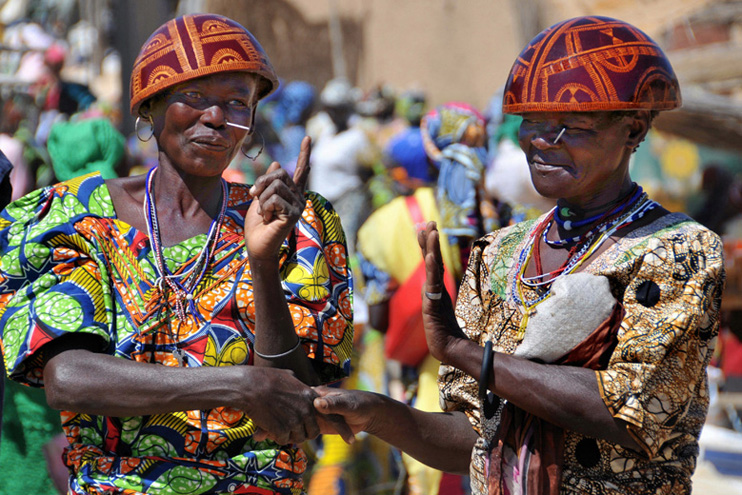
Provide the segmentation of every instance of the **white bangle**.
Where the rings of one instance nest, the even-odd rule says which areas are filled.
[[[260,353],[257,349],[253,348],[253,352],[259,357],[263,359],[276,359],[287,356],[296,350],[301,344],[301,340],[297,338],[297,343],[290,349],[282,353],[269,355]]]

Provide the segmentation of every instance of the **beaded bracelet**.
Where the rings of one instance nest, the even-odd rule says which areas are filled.
[[[290,349],[284,352],[276,354],[269,355],[261,353],[254,348],[253,351],[256,355],[263,359],[276,359],[287,356],[293,352],[299,347],[301,342],[300,339],[297,339],[297,343]]]
[[[487,396],[489,377],[493,363],[494,353],[492,349],[492,341],[488,340],[484,346],[482,365],[479,382],[479,396],[483,401]]]

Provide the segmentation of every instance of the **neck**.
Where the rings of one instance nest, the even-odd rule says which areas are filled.
[[[213,219],[218,213],[221,200],[221,177],[193,177],[168,167],[158,166],[153,178],[152,193],[155,199],[159,211],[169,211],[183,218],[193,217],[204,213]]]
[[[590,208],[579,207],[562,200],[558,201],[556,210],[554,214],[554,219],[557,225],[560,238],[576,236],[586,232],[600,224],[624,213],[633,206],[643,193],[642,188],[632,182],[627,187],[623,187],[611,200]]]
[[[577,199],[559,198],[557,203],[560,213],[572,215],[574,217],[584,217],[600,213],[609,210],[614,206],[632,194],[638,188],[637,184],[629,179],[627,179],[617,188],[608,188],[608,190],[594,195],[590,197]]]

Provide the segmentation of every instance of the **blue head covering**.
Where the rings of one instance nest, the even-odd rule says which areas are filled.
[[[483,176],[486,159],[486,148],[483,144],[486,133],[485,128],[485,120],[481,113],[468,104],[451,102],[435,108],[422,118],[421,128],[425,149],[429,157],[440,170],[438,178],[436,196],[441,216],[441,230],[451,238],[460,237],[477,237],[481,235],[478,229],[478,217],[477,188]],[[474,144],[481,142],[482,146]]]
[[[314,87],[310,83],[303,81],[291,81],[284,86],[280,96],[273,111],[273,125],[276,130],[280,130],[287,126],[301,124],[302,117],[314,104],[316,97],[316,92]]]

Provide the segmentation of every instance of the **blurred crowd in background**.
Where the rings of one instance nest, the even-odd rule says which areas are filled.
[[[434,411],[437,407],[436,364],[421,358],[394,360],[384,342],[394,293],[410,279],[421,258],[413,238],[398,241],[400,217],[414,229],[418,221],[407,198],[416,198],[424,220],[437,219],[451,249],[446,262],[455,284],[461,275],[471,241],[497,228],[539,215],[554,206],[534,192],[518,139],[519,118],[500,114],[501,95],[494,91],[488,106],[478,109],[464,101],[432,106],[423,87],[397,88],[382,84],[360,89],[341,77],[319,87],[301,80],[282,80],[279,90],[259,105],[251,152],[238,155],[224,175],[228,181],[251,183],[275,160],[291,172],[303,137],[309,135],[313,142],[309,187],[329,199],[341,217],[347,238],[355,280],[356,356],[353,375],[346,386],[381,392]],[[8,8],[9,1],[0,12],[3,26],[0,56],[0,149],[14,166],[10,174],[14,200],[33,190],[97,170],[106,178],[144,173],[157,163],[155,144],[121,132],[122,65],[117,52],[103,52],[102,63],[90,72],[91,41],[106,35],[93,26],[74,17],[71,2],[35,2],[33,10]],[[655,198],[669,208],[684,211],[725,237],[731,262],[742,252],[742,182],[734,168],[740,159],[710,154],[689,142],[654,132],[636,154],[632,176]],[[309,445],[315,464],[308,493],[438,493],[465,493],[468,482],[428,471],[368,437],[352,446],[330,439]],[[11,459],[36,459],[28,465],[44,480],[36,481],[33,474],[18,478],[20,493],[51,493],[50,479],[40,461],[46,451],[53,473],[54,437],[59,430],[58,415],[45,409],[43,391],[19,391],[20,386],[7,382],[1,456],[4,472]],[[742,390],[742,326],[738,309],[727,312],[714,363],[718,387]],[[724,427],[742,431],[735,408],[713,409],[709,419]],[[730,267],[728,286],[742,285],[738,268]],[[375,311],[383,306],[388,318],[379,320]],[[390,245],[400,247],[390,262]],[[37,451],[24,451],[28,443],[36,445]]]

